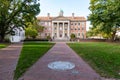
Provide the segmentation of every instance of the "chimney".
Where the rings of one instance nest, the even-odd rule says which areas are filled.
[[[74,13],[72,13],[72,18],[74,18]]]
[[[50,13],[47,14],[48,18],[50,18]]]

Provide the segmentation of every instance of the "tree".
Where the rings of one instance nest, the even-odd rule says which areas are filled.
[[[105,32],[100,30],[100,26],[96,26],[98,27],[90,27],[89,31],[87,31],[87,37],[92,37],[96,36],[106,38],[108,39],[112,36],[110,34],[106,34]]]
[[[25,34],[27,38],[32,37],[33,39],[36,38],[37,34],[38,36],[38,33],[36,29],[32,27],[29,27],[25,29]]]
[[[95,27],[91,27],[90,27],[88,32],[87,30],[87,37],[96,36],[99,34],[100,34],[99,28],[98,27],[94,28]]]
[[[100,26],[100,31],[104,32],[106,34],[111,36],[109,37],[113,40],[114,40],[117,29],[120,27],[120,22],[119,24],[120,20],[120,5],[119,7],[120,1],[118,0],[91,0],[90,2],[90,6],[89,8],[91,12],[91,13],[88,18],[89,21],[90,19],[92,26],[93,24],[94,29],[95,28],[98,26]]]
[[[48,35],[47,38],[50,42],[52,40],[50,35]]]
[[[34,26],[35,28],[39,33],[41,37],[41,34],[44,30],[44,26],[39,25],[38,21],[39,22],[37,19],[35,22],[34,20]]]
[[[8,34],[10,34],[13,29],[13,28],[23,26],[21,27],[26,26],[25,23],[26,22],[33,22],[31,21],[36,20],[35,15],[36,15],[40,12],[38,0],[0,0],[0,41],[3,41],[5,36]]]
[[[32,22],[26,22],[25,26],[26,24],[25,33],[26,37],[28,38],[32,37],[34,39],[38,34],[38,32],[35,26],[36,26],[36,24]]]
[[[72,41],[73,40],[76,38],[75,34],[71,34],[70,36]]]
[[[31,32],[30,31],[32,31],[32,30],[30,30],[28,31],[29,28],[30,27],[30,29],[34,29],[37,32],[37,35],[38,35],[38,33],[42,33],[44,29],[44,26],[42,26],[38,24],[38,21],[37,20],[34,20],[33,22],[26,22],[25,26],[26,25],[27,28],[27,31],[26,34],[30,34]],[[28,36],[26,35],[26,36]],[[29,32],[29,33],[28,32]]]

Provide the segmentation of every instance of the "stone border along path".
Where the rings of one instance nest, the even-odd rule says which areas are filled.
[[[16,43],[12,44],[5,48],[0,49],[0,80],[13,80],[13,77],[14,71],[16,67],[16,66],[19,56],[20,53],[22,48],[22,43]]]
[[[100,76],[87,64],[70,48],[64,43],[60,42],[62,43],[56,43],[45,55],[41,58],[30,68],[28,70],[21,78],[18,79],[21,80],[102,80]],[[75,64],[75,68],[74,68],[70,70],[53,70],[49,68],[48,69],[48,64],[52,62],[56,62],[54,61],[68,61]]]

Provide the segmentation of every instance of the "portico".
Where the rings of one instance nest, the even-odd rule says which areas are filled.
[[[70,25],[69,27],[70,23],[69,21],[52,21],[52,38],[55,39],[60,39],[65,40],[63,39],[68,40],[70,39]]]
[[[53,41],[60,41],[58,40],[63,41],[69,41],[70,39],[70,35],[73,34],[77,37],[75,38],[85,39],[86,37],[86,19],[83,17],[78,16],[76,17],[75,17],[73,12],[72,15],[73,16],[64,16],[63,13],[64,13],[63,10],[60,10],[59,15],[55,17],[50,16],[49,12],[47,17],[42,16],[44,17],[39,17],[38,20],[40,20],[40,25],[44,26],[45,27],[43,33],[39,36],[42,36],[42,38],[49,36],[50,36]]]

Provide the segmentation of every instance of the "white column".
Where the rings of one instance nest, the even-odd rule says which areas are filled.
[[[59,38],[59,23],[57,21],[57,38]]]
[[[68,36],[70,40],[70,23],[68,21]]]
[[[54,36],[54,22],[52,22],[52,39]]]
[[[65,30],[64,21],[63,24],[63,39],[65,36]]]

